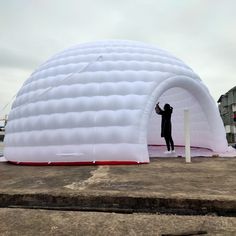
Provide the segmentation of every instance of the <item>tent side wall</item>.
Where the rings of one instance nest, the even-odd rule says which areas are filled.
[[[226,151],[227,147],[227,143],[224,134],[224,128],[216,106],[213,101],[206,88],[201,82],[184,76],[174,76],[166,79],[159,83],[148,83],[147,96],[140,96],[138,100],[133,100],[130,104],[129,110],[120,114],[115,111],[103,112],[101,117],[93,117],[94,127],[83,131],[83,136],[93,137],[93,140],[89,139],[92,143],[71,145],[30,146],[15,147],[13,146],[5,146],[4,154],[9,161],[20,163],[35,163],[39,162],[46,163],[73,163],[77,164],[82,163],[98,163],[124,162],[145,163],[149,162],[149,157],[147,147],[147,131],[149,119],[157,101],[164,92],[174,87],[180,87],[190,92],[199,103],[204,112],[208,118],[208,123],[212,138],[211,140],[206,140],[206,146],[210,146],[213,151],[220,152]],[[100,120],[104,123],[108,118],[108,122],[117,121],[118,113],[121,118],[125,117],[129,118],[129,122],[132,126],[125,126],[125,122],[116,128],[110,127],[104,128],[96,126]],[[78,140],[81,130],[70,131],[70,139]],[[135,109],[131,109],[134,103],[139,103],[134,106],[141,108],[139,110]],[[64,134],[55,133],[59,137]],[[34,157],[37,152],[37,159]],[[90,131],[93,132],[88,136]],[[139,87],[144,85],[139,84]],[[64,142],[62,138],[62,144]],[[183,104],[183,109],[185,108]]]
[[[86,164],[114,164],[145,163],[149,163],[149,157],[147,149],[145,145],[141,144],[137,144],[119,143],[120,144],[115,144],[75,145],[53,146],[49,146],[45,152],[45,146],[31,147],[6,147],[4,151],[5,158],[9,161],[18,164],[25,164],[34,165],[41,164],[45,165],[58,164],[73,164],[77,165]]]

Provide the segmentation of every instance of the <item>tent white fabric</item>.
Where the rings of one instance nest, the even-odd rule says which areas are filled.
[[[160,116],[156,115],[154,108],[158,100],[161,106],[169,102],[174,108],[172,119],[173,129],[173,138],[176,145],[184,145],[184,130],[183,113],[184,109],[189,109],[191,114],[191,146],[208,148],[217,152],[226,152],[227,144],[224,127],[216,105],[208,90],[197,74],[180,60],[166,51],[154,46],[138,42],[119,40],[108,40],[76,45],[57,54],[41,65],[26,81],[18,93],[12,107],[6,129],[4,155],[8,161],[21,164],[62,164],[145,163],[149,162],[147,144],[156,145],[164,144],[164,140],[160,136]]]

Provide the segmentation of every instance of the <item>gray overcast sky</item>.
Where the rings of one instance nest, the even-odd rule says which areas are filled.
[[[105,39],[125,39],[139,41],[156,45],[169,51],[174,55],[181,59],[199,75],[207,86],[215,101],[223,94],[236,85],[236,68],[235,64],[236,54],[236,29],[236,0],[230,0],[6,0],[0,0],[0,109],[12,99],[24,82],[36,68],[54,54],[75,44]],[[0,117],[10,110],[9,106],[7,110],[1,111]]]

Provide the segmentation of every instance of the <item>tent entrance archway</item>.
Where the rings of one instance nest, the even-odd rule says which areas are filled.
[[[208,148],[217,152],[224,152],[227,148],[227,140],[221,135],[225,132],[222,121],[219,115],[218,109],[212,97],[210,97],[209,92],[205,86],[197,81],[192,80],[185,76],[172,76],[160,83],[154,88],[144,109],[141,121],[139,138],[141,143],[151,144],[156,144],[160,143],[164,144],[164,140],[161,140],[159,131],[157,130],[160,126],[160,121],[154,119],[161,119],[157,117],[154,110],[157,101],[161,102],[161,106],[168,102],[175,108],[172,121],[173,123],[173,137],[176,145],[184,145],[183,115],[183,109],[189,109],[191,114],[190,119],[191,126],[190,130],[191,136],[191,145],[201,147]],[[156,126],[158,128],[151,129]]]
[[[160,106],[163,107],[165,103],[169,103],[173,107],[172,122],[172,136],[176,146],[184,146],[184,109],[189,109],[191,113],[191,122],[194,125],[191,130],[191,142],[192,146],[199,147],[206,147],[206,140],[210,140],[210,131],[206,115],[203,111],[198,101],[194,97],[191,93],[184,89],[179,87],[173,87],[164,92],[158,99],[156,102],[160,101]],[[161,130],[161,116],[156,113],[154,108],[149,120],[147,131],[147,145],[165,145],[165,140],[160,136]],[[203,139],[202,137],[206,137]]]

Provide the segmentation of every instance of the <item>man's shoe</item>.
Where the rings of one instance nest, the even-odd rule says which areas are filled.
[[[171,151],[166,151],[163,153],[167,154],[171,154]]]

